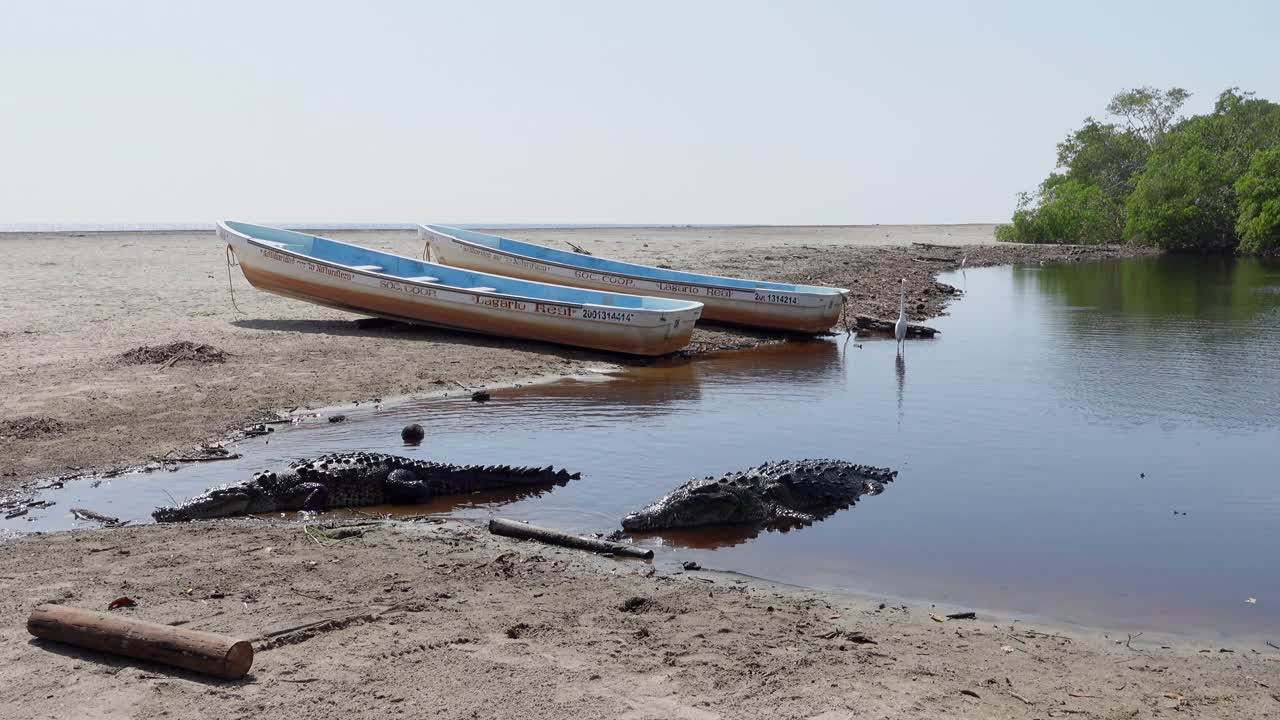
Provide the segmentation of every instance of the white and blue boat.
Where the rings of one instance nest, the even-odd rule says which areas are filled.
[[[233,249],[245,278],[257,289],[349,312],[453,329],[639,355],[663,355],[685,347],[702,309],[701,302],[586,290],[445,266],[294,231],[225,220],[217,225],[217,235]]]
[[[693,300],[704,303],[703,318],[736,324],[803,333],[828,332],[838,321],[847,289],[772,282],[690,273],[612,260],[458,228],[433,225],[419,225],[419,234],[435,263],[543,282],[638,295]]]

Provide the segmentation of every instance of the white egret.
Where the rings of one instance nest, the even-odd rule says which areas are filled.
[[[900,306],[898,318],[894,326],[894,332],[898,345],[899,352],[903,351],[903,344],[907,335],[907,321],[905,315],[905,287],[906,281],[904,277],[901,282]]]

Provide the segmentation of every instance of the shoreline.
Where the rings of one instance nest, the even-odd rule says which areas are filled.
[[[312,527],[347,527],[353,538],[321,544],[298,523],[241,519],[203,522],[199,534],[182,525],[77,531],[19,538],[0,560],[0,585],[11,600],[0,612],[0,699],[16,718],[59,716],[70,706],[91,714],[145,718],[246,717],[293,712],[323,698],[328,715],[371,719],[391,714],[549,718],[574,717],[1037,718],[1069,716],[1148,717],[1168,711],[1191,712],[1193,717],[1269,717],[1279,710],[1280,654],[1269,647],[1065,626],[977,612],[976,620],[932,619],[972,608],[934,607],[878,595],[814,591],[712,570],[683,571],[669,563],[611,558],[489,535],[477,522],[435,518],[414,522],[324,521]],[[45,601],[97,609],[123,593],[139,602],[125,616],[236,635],[254,642],[257,654],[251,675],[240,682],[215,681],[159,666],[29,641],[23,624],[29,607]]]
[[[540,377],[566,377],[603,367],[612,370],[653,361],[545,344],[411,326],[362,329],[352,315],[255,291],[233,274],[243,315],[230,306],[222,247],[211,233],[120,233],[111,244],[69,240],[49,246],[44,235],[0,236],[0,246],[16,258],[0,276],[14,291],[8,307],[0,300],[0,380],[24,393],[0,399],[0,497],[32,481],[96,469],[141,465],[166,454],[224,440],[238,430],[279,416],[282,410],[339,406],[391,397],[422,396],[455,382],[474,387],[521,384]],[[880,226],[874,236],[856,235],[840,246],[838,228],[766,228],[766,234],[744,238],[741,231],[623,228],[603,236],[593,232],[592,249],[626,260],[674,263],[697,270],[848,287],[852,312],[880,317],[896,316],[896,278],[907,277],[916,295],[909,319],[917,323],[940,315],[960,291],[935,281],[936,272],[958,268],[962,257],[969,266],[1150,254],[1133,248],[995,245],[985,226],[903,226],[896,247],[881,246]],[[701,324],[683,355],[693,357],[785,340],[781,334]],[[224,353],[216,363],[129,364],[120,355],[132,349],[177,341],[207,344]],[[413,255],[416,235],[359,231],[360,242]],[[928,260],[917,259],[916,238],[969,243],[927,250]],[[553,245],[566,239],[561,231],[536,230],[520,236]],[[64,266],[79,274],[68,279]]]
[[[664,224],[643,223],[639,224],[593,223],[571,224],[541,223],[445,223],[433,221],[424,221],[433,224],[485,232],[500,232],[603,230],[662,230],[819,229],[915,228],[919,227],[992,228],[1003,223],[946,223],[924,224],[896,223],[783,225],[775,224],[682,223]],[[217,223],[142,223],[134,225],[121,223],[71,224],[60,226],[56,223],[34,223],[0,226],[0,238],[6,234],[21,235],[64,236],[88,234],[100,235],[119,234],[152,234],[214,232]],[[267,225],[289,230],[323,232],[366,232],[415,231],[418,223],[303,223],[263,221]]]

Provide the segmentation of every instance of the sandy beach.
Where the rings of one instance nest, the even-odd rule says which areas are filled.
[[[1167,635],[1038,623],[980,612],[975,620],[944,619],[962,608],[787,587],[711,570],[683,571],[678,551],[649,562],[620,560],[494,537],[474,522],[433,517],[401,522],[349,521],[351,538],[329,542],[295,521],[233,520],[190,526],[150,526],[31,535],[5,541],[0,556],[0,701],[7,717],[418,717],[819,718],[1280,717],[1280,653],[1263,640],[1206,641],[1192,628],[1170,628]],[[19,492],[37,477],[134,464],[225,437],[227,432],[294,408],[323,407],[558,377],[643,361],[560,347],[419,328],[358,326],[353,316],[257,292],[232,272],[238,311],[230,305],[224,250],[210,232],[0,236],[0,245],[12,259],[0,281],[0,378],[11,391],[0,400],[0,491]],[[961,294],[934,278],[941,269],[1006,263],[1074,261],[1141,250],[994,245],[990,225],[843,228],[688,228],[508,231],[547,245],[572,241],[598,254],[694,269],[849,287],[853,313],[884,317],[896,315],[898,278],[908,279],[911,318],[927,322]],[[32,606],[46,601],[99,609],[122,594],[139,601],[129,616],[237,635],[254,641],[258,660],[246,680],[230,682],[30,641],[23,623]],[[698,329],[687,360],[784,338],[712,326]],[[205,362],[142,363],[130,350],[180,341],[209,346]],[[405,254],[421,252],[410,232],[330,232],[332,236]]]
[[[410,523],[363,522],[348,527],[349,539],[321,543],[298,524],[247,520],[205,523],[201,528],[161,526],[63,533],[18,540],[0,556],[0,702],[6,718],[405,717],[478,718],[1017,718],[1266,718],[1280,715],[1280,653],[1261,647],[1038,624],[980,613],[974,621],[945,619],[958,608],[810,591],[712,571],[683,571],[671,561],[618,560],[492,536],[479,524],[429,519]],[[139,602],[124,615],[253,640],[257,653],[251,675],[234,683],[31,640],[23,627],[30,608],[44,601],[100,609],[122,594]]]

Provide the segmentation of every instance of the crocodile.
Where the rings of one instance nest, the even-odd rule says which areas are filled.
[[[787,460],[767,463],[742,471],[726,473],[722,476],[691,480],[650,505],[623,518],[621,527],[628,532],[637,532],[719,525],[749,525],[759,528],[785,530],[809,525],[855,503],[861,495],[878,494],[898,473],[891,469],[823,459],[819,460]]]
[[[502,466],[460,465],[424,461],[392,455],[360,452],[325,455],[314,459],[295,461],[284,472],[264,471],[241,483],[212,488],[186,502],[156,509],[151,515],[159,522],[174,522],[257,513],[304,510],[318,512],[333,507],[346,507],[382,504],[420,504],[440,495],[458,495],[493,489],[543,487],[562,485],[581,476],[562,469]]]

